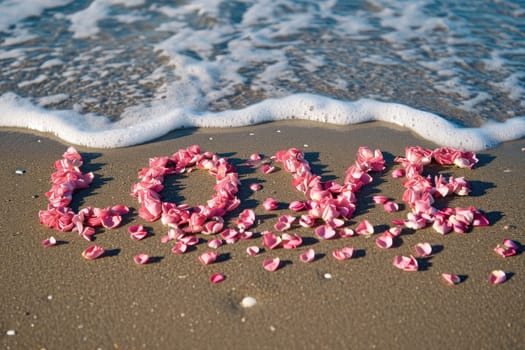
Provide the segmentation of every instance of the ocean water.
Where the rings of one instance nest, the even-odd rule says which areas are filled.
[[[70,143],[94,147],[121,147],[150,141],[174,129],[186,127],[231,127],[285,119],[304,119],[336,124],[349,124],[378,120],[403,126],[438,144],[477,150],[495,147],[498,143],[525,137],[525,1],[391,0],[187,0],[165,1],[129,0],[0,0],[0,126],[27,128],[52,133]]]

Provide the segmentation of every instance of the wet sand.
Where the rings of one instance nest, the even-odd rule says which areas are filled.
[[[441,235],[429,228],[416,231],[405,230],[392,249],[382,250],[375,245],[373,236],[319,241],[313,229],[295,228],[289,231],[303,236],[304,245],[294,250],[276,249],[251,257],[245,251],[249,245],[263,246],[260,237],[218,248],[221,260],[205,267],[198,260],[199,255],[210,248],[203,244],[181,256],[170,253],[171,245],[159,242],[167,230],[160,222],[147,223],[137,215],[138,203],[129,194],[139,169],[147,166],[149,157],[169,155],[192,144],[226,157],[237,167],[242,182],[240,207],[226,218],[232,221],[242,209],[253,208],[260,222],[251,230],[257,234],[272,229],[278,215],[289,213],[284,204],[304,197],[291,187],[291,176],[283,170],[267,175],[242,164],[255,151],[271,156],[278,150],[296,147],[303,150],[315,173],[341,182],[359,146],[382,149],[388,166],[358,196],[359,204],[350,227],[367,218],[380,234],[394,219],[405,219],[406,210],[390,214],[372,202],[372,195],[383,194],[402,204],[402,182],[391,177],[392,170],[399,167],[392,158],[404,155],[405,146],[437,147],[405,131],[378,122],[348,127],[329,127],[320,124],[293,121],[231,129],[179,130],[151,143],[122,149],[101,150],[76,147],[84,158],[83,172],[93,171],[97,177],[90,188],[75,193],[73,207],[126,205],[133,209],[119,229],[98,231],[95,242],[109,251],[105,257],[87,262],[80,253],[91,244],[74,233],[56,232],[39,224],[38,211],[47,207],[45,192],[49,190],[53,163],[70,146],[41,134],[5,129],[0,130],[2,156],[0,200],[0,252],[2,259],[0,297],[0,341],[4,349],[363,349],[523,348],[525,273],[523,254],[504,259],[492,251],[506,237],[523,243],[525,178],[523,140],[506,143],[495,149],[478,153],[480,163],[472,170],[434,166],[430,171],[467,177],[472,187],[471,197],[452,197],[446,204],[461,207],[475,205],[491,220],[491,226],[474,228],[470,233]],[[181,200],[192,205],[203,204],[212,193],[213,177],[199,171],[165,182],[179,187],[178,193],[163,191],[167,199]],[[419,272],[405,272],[392,267],[393,256],[413,254],[413,244],[429,241],[435,250],[431,258],[419,259]],[[127,228],[139,222],[150,229],[151,235],[139,243],[130,239]],[[357,257],[337,262],[330,253],[344,246],[354,246]],[[501,285],[490,285],[487,275],[497,268],[506,271],[509,280]],[[278,256],[285,264],[272,273],[262,269],[262,259]],[[463,282],[451,288],[441,281],[440,274],[445,272],[463,275]],[[267,213],[260,204],[267,197],[278,199],[284,209]],[[154,256],[154,262],[139,267],[131,259],[140,252]],[[316,251],[316,261],[302,264],[298,255],[310,247]],[[56,247],[42,248],[41,241],[52,235],[60,241]],[[258,304],[248,309],[239,305],[245,296],[253,296]],[[226,280],[216,285],[209,282],[211,273],[224,273]],[[246,185],[257,180],[264,189],[253,194]],[[15,174],[16,169],[25,169],[24,175]]]

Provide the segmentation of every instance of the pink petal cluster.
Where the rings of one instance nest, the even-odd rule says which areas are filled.
[[[132,186],[131,195],[139,200],[140,206],[138,215],[147,221],[155,221],[160,218],[163,224],[173,228],[182,228],[189,233],[217,233],[222,229],[221,222],[218,218],[235,209],[240,203],[237,193],[239,184],[238,175],[233,166],[229,164],[227,160],[209,152],[201,152],[199,145],[194,145],[179,150],[170,157],[159,157],[150,159],[148,168],[141,169],[138,174],[140,181]],[[162,201],[161,193],[165,176],[190,172],[196,169],[207,170],[215,179],[214,194],[205,205],[201,205],[191,208],[187,205],[183,204],[178,205],[172,202]],[[250,213],[246,211],[237,223],[245,230],[250,223]]]
[[[83,160],[81,156],[75,148],[69,147],[63,155],[63,159],[57,160],[54,164],[55,171],[51,176],[51,188],[46,194],[48,201],[48,206],[47,210],[40,210],[39,215],[40,223],[50,228],[65,232],[70,231],[78,231],[79,235],[90,241],[95,233],[95,227],[116,228],[122,223],[122,215],[128,214],[129,210],[126,206],[121,205],[105,208],[99,208],[87,207],[80,210],[77,214],[69,206],[72,200],[73,193],[77,190],[88,188],[94,178],[93,172],[85,174],[79,169],[83,164]]]
[[[407,220],[399,222],[409,228],[417,230],[431,225],[435,231],[444,234],[454,231],[460,233],[464,233],[474,226],[485,226],[489,224],[488,220],[474,207],[462,208],[446,208],[439,210],[434,205],[435,199],[453,194],[464,196],[469,194],[470,190],[468,182],[463,178],[450,177],[446,180],[441,174],[433,179],[429,176],[423,176],[424,166],[431,163],[433,158],[438,164],[459,166],[465,168],[472,168],[477,162],[476,154],[470,152],[466,152],[447,147],[439,148],[433,151],[419,147],[408,147],[405,151],[405,158],[398,157],[394,160],[403,165],[405,179],[402,184],[406,189],[403,195],[403,199],[412,211],[407,216]]]

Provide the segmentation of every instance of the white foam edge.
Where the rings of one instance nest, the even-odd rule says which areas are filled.
[[[89,114],[81,114],[72,110],[49,110],[32,104],[29,99],[22,98],[13,93],[9,92],[0,96],[0,126],[7,127],[25,128],[50,133],[69,143],[95,148],[113,148],[126,147],[151,141],[176,129],[195,127],[209,128],[213,127],[224,128],[245,126],[274,121],[297,119],[322,122],[339,125],[347,125],[375,121],[390,123],[407,128],[422,137],[439,145],[475,151],[492,148],[503,142],[519,139],[525,137],[525,116],[515,117],[502,122],[488,122],[479,128],[461,127],[435,114],[410,107],[402,104],[381,102],[369,99],[361,99],[353,102],[339,100],[312,94],[296,94],[281,98],[268,99],[242,109],[214,113],[210,112],[198,113],[188,108],[175,108],[167,103],[158,103],[149,108],[139,107],[117,122],[110,122],[108,118]]]

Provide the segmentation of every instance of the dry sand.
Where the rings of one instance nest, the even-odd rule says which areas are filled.
[[[476,228],[468,233],[442,236],[428,228],[403,234],[395,247],[384,251],[375,246],[373,238],[356,237],[326,241],[317,240],[312,229],[293,229],[305,239],[305,245],[295,250],[277,249],[251,258],[244,250],[250,245],[262,245],[260,238],[218,248],[223,261],[205,267],[198,262],[197,255],[209,249],[203,244],[183,255],[174,255],[159,239],[167,230],[159,223],[146,223],[134,212],[126,217],[124,225],[116,230],[100,230],[95,242],[111,252],[108,256],[89,262],[80,253],[91,244],[73,233],[60,233],[39,225],[37,211],[45,208],[52,165],[69,146],[44,136],[5,129],[0,132],[2,156],[0,200],[0,255],[2,259],[0,297],[0,341],[4,349],[388,349],[495,349],[523,348],[525,272],[523,255],[502,259],[491,250],[506,237],[524,243],[524,140],[512,142],[479,154],[480,163],[473,171],[434,166],[431,170],[466,177],[472,184],[473,196],[450,199],[449,206],[475,206],[484,212],[493,225]],[[254,151],[272,156],[276,150],[297,147],[303,149],[315,172],[325,179],[343,180],[345,169],[354,161],[357,148],[362,145],[383,150],[388,166],[383,174],[374,174],[374,182],[360,193],[358,210],[349,226],[368,218],[380,233],[394,219],[405,218],[405,211],[388,215],[370,199],[379,192],[401,203],[403,189],[399,180],[392,179],[393,158],[410,145],[435,146],[408,133],[376,122],[352,127],[328,127],[306,122],[282,122],[235,129],[180,130],[152,143],[123,149],[97,150],[77,147],[85,159],[84,172],[93,171],[97,177],[90,189],[78,191],[74,197],[74,208],[90,205],[104,207],[120,203],[135,209],[139,206],[129,194],[139,169],[146,166],[149,157],[167,155],[193,144],[200,144],[201,148],[229,158],[238,168],[243,186],[240,196],[243,204],[230,218],[245,208],[253,208],[261,222],[252,231],[271,230],[277,216],[289,211],[265,212],[260,203],[269,196],[286,203],[303,197],[290,186],[290,175],[283,171],[268,175],[241,165]],[[182,191],[165,195],[194,205],[205,201],[212,191],[213,178],[201,171],[169,181],[179,184]],[[401,271],[392,266],[393,256],[412,254],[413,244],[429,241],[436,251],[431,258],[420,260],[421,270],[414,273]],[[130,224],[144,223],[154,233],[143,241],[133,242],[126,231]],[[357,258],[342,262],[332,258],[332,250],[350,245],[357,249]],[[261,266],[263,258],[279,256],[286,264],[276,272],[267,272]],[[487,281],[490,271],[502,268],[510,278],[506,283],[494,286]],[[463,282],[451,288],[439,279],[443,271],[463,275]],[[299,262],[298,255],[310,247],[319,255],[311,265]],[[131,257],[144,252],[156,258],[154,263],[136,266]],[[44,249],[40,242],[53,234],[61,244]],[[257,303],[252,309],[239,306],[244,296],[256,297]],[[214,286],[208,279],[215,271],[226,275],[226,280]],[[252,181],[260,181],[264,189],[254,194],[245,186]],[[22,176],[14,173],[20,168],[26,171]]]

